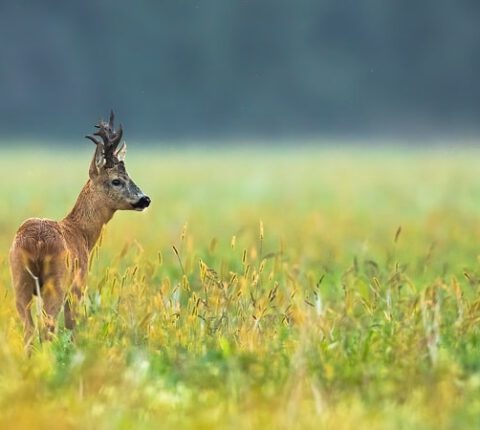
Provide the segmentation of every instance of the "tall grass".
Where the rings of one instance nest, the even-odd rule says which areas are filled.
[[[148,153],[132,148],[127,164],[130,174],[153,199],[147,213],[119,212],[109,224],[92,256],[87,292],[82,308],[82,319],[73,342],[62,328],[53,342],[37,346],[30,360],[23,354],[21,326],[15,312],[6,254],[15,230],[24,218],[34,216],[61,218],[72,205],[86,177],[90,154],[66,152],[25,155],[25,151],[8,152],[0,161],[0,244],[4,252],[0,254],[0,428],[157,428],[161,427],[222,428],[420,428],[474,428],[480,416],[480,302],[479,298],[480,180],[474,166],[479,153],[466,149],[459,151],[313,150],[191,150]]]

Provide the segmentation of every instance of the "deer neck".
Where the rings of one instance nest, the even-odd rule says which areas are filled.
[[[72,233],[84,238],[89,251],[92,250],[100,235],[103,227],[113,216],[115,210],[105,206],[105,202],[98,193],[93,188],[90,179],[82,189],[73,208],[70,212],[61,222]]]

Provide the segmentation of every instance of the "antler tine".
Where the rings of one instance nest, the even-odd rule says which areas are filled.
[[[108,125],[110,130],[114,131],[114,120],[115,114],[114,116],[113,108],[110,112],[110,116]]]
[[[111,141],[111,144],[114,149],[117,147],[121,140],[123,135],[123,131],[122,126],[120,123],[117,131],[114,131],[114,134]]]
[[[100,143],[94,136],[88,135],[84,137],[92,141],[95,145],[99,145]]]
[[[101,122],[95,127],[99,129],[93,135],[101,137],[105,144],[108,144],[109,138],[109,134],[106,129],[105,127],[105,123]]]
[[[120,125],[117,131],[107,129],[101,126],[98,131],[93,134],[100,137],[101,137],[104,142],[105,147],[111,149],[114,151],[118,145],[123,135],[123,130]]]
[[[94,136],[100,137],[103,142],[104,154],[106,160],[107,166],[111,166],[119,161],[116,156],[116,152],[119,144],[123,136],[123,130],[121,124],[119,125],[118,130],[114,130],[114,118],[115,116],[113,110],[111,110],[109,120],[108,122],[102,120],[96,125],[97,131],[91,136],[85,136],[98,145],[100,143]]]
[[[114,114],[113,109],[110,113],[110,117],[108,122],[101,120],[95,127],[99,129],[93,134],[100,137],[103,139],[106,146],[118,145],[123,133],[121,125],[120,124],[118,132],[114,128]]]

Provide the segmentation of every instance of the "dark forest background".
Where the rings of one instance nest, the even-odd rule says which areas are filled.
[[[0,8],[0,137],[76,138],[84,135],[92,124],[113,107],[127,128],[127,136],[161,139],[203,139],[247,137],[307,137],[327,135],[352,136],[433,134],[450,133],[464,135],[476,134],[480,128],[480,2],[476,0],[206,0],[133,1],[107,0],[77,2],[1,0]]]

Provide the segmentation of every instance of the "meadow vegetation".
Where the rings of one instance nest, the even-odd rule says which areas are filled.
[[[119,212],[108,225],[93,254],[82,318],[73,340],[61,327],[54,342],[41,344],[37,339],[31,359],[25,356],[22,343],[22,329],[15,310],[6,254],[15,231],[23,219],[33,216],[60,218],[71,208],[86,177],[91,153],[86,151],[22,149],[9,151],[0,159],[0,299],[0,428],[128,429],[186,428],[267,428],[404,429],[474,428],[480,418],[480,176],[475,165],[480,153],[472,149],[390,150],[382,148],[312,149],[195,149],[142,151],[132,144],[126,165],[132,177],[152,199],[152,205],[146,213]]]

